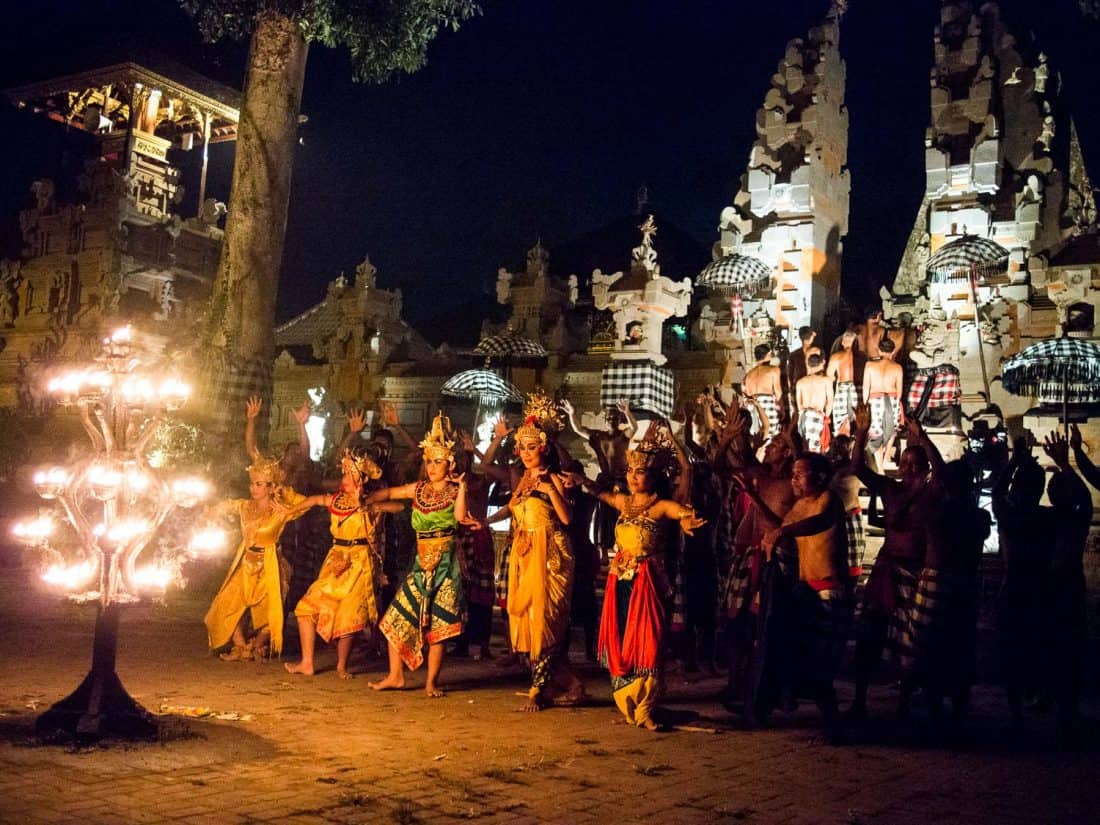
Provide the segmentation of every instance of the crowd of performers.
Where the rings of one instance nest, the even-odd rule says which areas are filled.
[[[731,402],[709,392],[684,406],[674,421],[651,419],[641,428],[626,403],[607,411],[609,429],[585,429],[571,404],[534,393],[514,430],[502,416],[484,453],[440,413],[419,445],[406,434],[390,404],[381,406],[381,426],[365,441],[363,411],[350,410],[348,433],[338,449],[339,480],[326,481],[307,458],[306,407],[298,413],[302,441],[277,458],[261,455],[252,438],[259,401],[247,407],[250,497],[214,507],[214,515],[238,519],[242,539],[206,619],[210,647],[228,662],[279,656],[287,610],[297,619],[301,658],[284,666],[291,674],[314,674],[316,637],[337,647],[337,675],[351,679],[348,661],[356,640],[371,639],[388,650],[388,671],[371,689],[403,689],[407,671],[426,665],[425,693],[439,698],[445,653],[489,658],[494,606],[501,610],[509,654],[503,663],[525,662],[532,677],[523,710],[581,703],[587,695],[568,658],[572,625],[582,627],[586,657],[607,669],[616,706],[629,723],[656,730],[666,721],[659,704],[669,667],[729,674],[720,701],[753,726],[802,699],[817,703],[827,738],[842,741],[848,721],[866,717],[868,688],[883,676],[900,683],[900,714],[918,688],[935,719],[962,721],[973,681],[983,545],[991,530],[990,516],[976,505],[975,468],[965,459],[946,464],[922,427],[902,414],[900,367],[892,361],[888,336],[855,384],[852,334],[844,335],[826,362],[808,334],[783,375],[765,346]],[[1091,517],[1091,498],[1069,456],[1089,482],[1100,488],[1100,471],[1088,460],[1076,429],[1070,441],[1052,433],[1041,448],[1055,465],[1049,483],[1027,437],[1020,437],[992,492],[1005,563],[999,606],[1000,665],[1014,721],[1021,720],[1025,699],[1040,697],[1057,704],[1062,732],[1072,736],[1076,722],[1086,621],[1082,556]],[[866,576],[860,494],[880,499],[885,513],[884,543]],[[833,682],[850,640],[854,640],[855,698],[845,717],[839,714]],[[591,480],[562,444],[566,423],[595,451],[601,473]],[[893,474],[881,471],[896,438],[905,444]],[[508,542],[495,553],[492,523],[508,520]],[[395,461],[395,435],[409,448],[410,461]],[[603,579],[603,608],[597,605],[597,577]]]

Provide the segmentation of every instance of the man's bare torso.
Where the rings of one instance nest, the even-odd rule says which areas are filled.
[[[778,367],[765,364],[754,366],[746,375],[743,386],[745,394],[749,396],[764,395],[773,395],[778,399],[781,393],[780,372]]]
[[[832,392],[832,381],[823,374],[816,374],[806,376],[798,381],[797,389],[798,409],[809,409],[824,413],[829,409]]]

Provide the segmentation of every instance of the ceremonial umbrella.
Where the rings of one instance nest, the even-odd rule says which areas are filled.
[[[1010,253],[1008,249],[990,239],[969,235],[965,235],[942,246],[935,254],[931,255],[926,264],[926,270],[929,280],[934,283],[957,283],[1006,272]]]
[[[447,380],[441,388],[441,395],[462,399],[471,399],[475,401],[474,426],[476,431],[483,407],[496,408],[510,402],[523,403],[524,397],[519,389],[492,371],[485,369],[472,369],[458,373]]]
[[[751,295],[771,282],[773,274],[772,268],[758,258],[735,252],[713,261],[703,269],[696,280],[696,284],[726,294]]]
[[[1016,395],[1024,395],[1039,391],[1041,384],[1060,383],[1062,388],[1063,422],[1068,438],[1068,406],[1071,390],[1075,395],[1075,400],[1095,400],[1097,396],[1096,386],[1100,381],[1100,346],[1083,339],[1064,337],[1036,342],[1004,362],[1002,366],[1002,381],[1006,391]]]
[[[992,240],[971,235],[965,235],[941,246],[926,262],[926,274],[930,282],[941,284],[968,282],[974,305],[979,357],[985,392],[989,398],[989,383],[981,332],[977,286],[977,279],[1006,272],[1008,263],[1009,250]]]
[[[482,355],[500,360],[513,360],[540,359],[548,357],[548,351],[538,342],[520,335],[510,329],[503,333],[483,338],[473,350],[475,354]]]
[[[515,386],[490,370],[482,369],[470,369],[456,374],[446,381],[440,390],[441,394],[451,397],[477,400],[480,404],[516,402],[521,404],[524,396]]]

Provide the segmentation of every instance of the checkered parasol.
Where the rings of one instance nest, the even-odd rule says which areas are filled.
[[[1009,254],[1009,250],[992,240],[975,236],[966,235],[944,245],[927,260],[926,270],[929,281],[935,283],[950,283],[965,282],[972,274],[978,278],[1004,273],[1007,269]]]
[[[512,384],[491,371],[482,369],[473,369],[461,372],[451,377],[442,387],[440,391],[442,395],[451,397],[477,400],[481,404],[488,404],[504,402],[513,402],[522,403],[524,399],[523,394]]]
[[[496,335],[488,336],[480,340],[473,353],[503,360],[508,359],[520,360],[544,358],[548,357],[548,351],[538,342],[520,335],[512,330]]]
[[[1065,337],[1034,343],[1005,361],[1002,367],[1002,380],[1005,389],[1012,394],[1023,395],[1038,393],[1049,394],[1051,389],[1050,385],[1058,385],[1063,391],[1073,390],[1073,397],[1069,400],[1079,401],[1082,394],[1097,395],[1100,389],[1100,346],[1083,339]]]
[[[773,276],[772,268],[758,258],[738,253],[732,253],[708,264],[701,272],[695,283],[725,294],[751,295],[769,284]]]
[[[602,370],[601,405],[608,407],[616,405],[622,399],[629,400],[632,407],[642,410],[649,410],[667,418],[671,416],[675,402],[675,379],[671,370],[658,366],[647,360],[632,361],[614,361]]]

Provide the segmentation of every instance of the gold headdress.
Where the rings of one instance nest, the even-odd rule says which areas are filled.
[[[254,458],[253,463],[246,468],[251,481],[256,481],[279,485],[283,483],[285,477],[285,473],[278,459],[273,457],[257,454]]]
[[[653,421],[649,425],[643,438],[636,446],[627,452],[626,460],[628,469],[641,469],[647,472],[661,473],[672,476],[678,467],[675,458],[675,449],[666,425]]]
[[[426,459],[444,459],[453,465],[454,461],[454,448],[455,442],[449,418],[441,412],[434,418],[430,431],[419,444]]]
[[[641,469],[645,471],[656,470],[662,465],[662,455],[663,451],[654,444],[644,442],[637,447],[628,451],[626,457],[627,469]]]
[[[341,472],[354,478],[359,482],[366,480],[374,480],[381,477],[382,471],[378,464],[364,451],[346,449],[341,459]]]
[[[541,445],[546,445],[549,438],[561,430],[562,422],[558,406],[540,386],[535,392],[528,395],[524,408],[525,420],[524,424],[517,429],[515,435],[516,442],[537,440]]]

